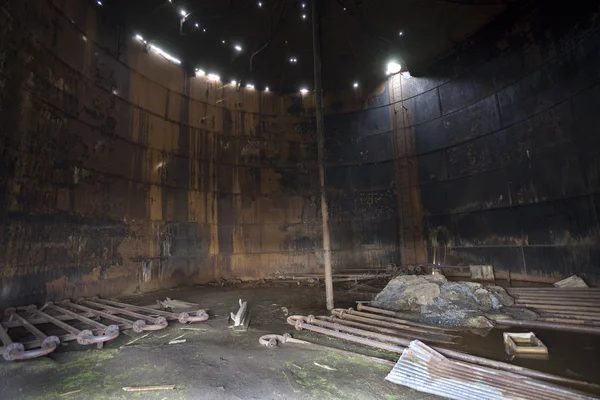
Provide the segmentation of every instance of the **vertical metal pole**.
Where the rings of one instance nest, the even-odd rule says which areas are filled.
[[[334,306],[332,274],[331,255],[331,248],[329,226],[329,217],[325,186],[325,169],[324,136],[323,101],[322,79],[321,72],[321,12],[323,5],[323,0],[312,0],[312,7],[313,35],[313,49],[316,105],[316,127],[318,151],[318,162],[320,186],[322,224],[322,235],[325,275],[326,299],[326,305],[328,310],[332,310]]]

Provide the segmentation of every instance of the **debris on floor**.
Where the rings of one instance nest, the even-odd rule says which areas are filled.
[[[102,348],[103,344],[118,337],[121,330],[132,329],[136,332],[161,330],[167,327],[169,320],[176,320],[182,323],[202,322],[210,318],[204,309],[191,313],[174,313],[95,297],[91,299],[79,299],[76,304],[64,299],[59,305],[50,302],[46,303],[41,309],[37,309],[35,305],[6,309],[9,320],[0,322],[0,340],[4,347],[0,349],[5,359],[11,361],[35,358],[44,356],[54,351],[60,343],[75,340],[82,345],[96,344],[98,348]],[[27,331],[29,336],[21,337],[22,343],[13,341],[6,329],[22,327]],[[46,334],[37,326],[44,325],[44,329],[51,329],[55,335]],[[111,321],[105,324],[99,320]]]
[[[427,323],[454,326],[465,326],[486,328],[485,323],[482,327],[478,322],[477,316],[485,312],[498,312],[505,307],[513,304],[513,300],[504,289],[498,286],[485,286],[479,283],[469,282],[450,282],[441,274],[434,275],[404,275],[393,278],[382,291],[377,294],[371,304],[372,306],[389,310],[410,312]]]
[[[547,359],[548,357],[548,348],[533,332],[523,333],[519,333],[503,332],[503,338],[506,351],[509,355],[519,357],[531,357]]]
[[[457,400],[478,400],[534,399],[547,400],[554,399],[558,400],[567,399],[592,399],[592,397],[558,386],[505,371],[500,371],[462,361],[450,360],[443,355],[419,341],[415,339],[404,351],[398,362],[385,379],[397,384],[406,386],[419,391]]]
[[[344,325],[328,321],[326,317],[320,317],[295,315],[288,317],[287,322],[298,330],[306,330],[355,343],[402,355],[406,348],[410,346],[413,340],[404,338],[397,335],[387,335],[376,332],[365,327],[359,328]],[[524,377],[539,379],[556,384],[579,387],[596,390],[600,389],[599,385],[543,372],[503,362],[493,360],[441,347],[432,347],[433,350],[450,359],[500,371],[509,372]],[[364,313],[366,319],[378,320],[379,314]],[[337,310],[331,311],[335,314]],[[434,327],[430,327],[434,329],[441,329]]]
[[[201,308],[199,304],[178,300],[174,300],[168,297],[163,301],[157,300],[157,303],[160,308],[164,310],[170,310],[174,312],[182,312],[194,310],[197,310]]]
[[[230,317],[231,323],[228,327],[235,330],[243,331],[247,331],[250,319],[250,313],[248,309],[248,303],[239,298],[239,310],[235,313],[230,313]]]
[[[123,391],[134,392],[147,391],[168,390],[175,390],[177,386],[173,385],[162,385],[160,386],[149,386],[127,387],[123,387]]]
[[[565,288],[587,288],[589,287],[583,279],[576,275],[572,275],[572,276],[554,283],[555,288],[556,287]]]
[[[493,266],[489,265],[470,265],[469,267],[470,269],[471,279],[475,281],[492,282],[495,280]]]
[[[582,288],[532,287],[521,287],[517,288],[508,288],[507,292],[514,298],[514,305],[504,311],[525,311],[537,313],[534,320],[526,320],[499,318],[491,316],[497,324],[504,326],[518,326],[530,329],[544,329],[594,334],[600,334],[600,288]]]

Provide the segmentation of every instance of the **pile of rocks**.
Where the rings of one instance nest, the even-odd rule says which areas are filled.
[[[438,274],[434,275],[404,275],[393,278],[381,292],[377,294],[371,304],[372,306],[401,312],[418,313],[421,320],[436,324],[480,327],[485,318],[478,318],[486,313],[493,312],[500,312],[506,306],[511,306],[515,302],[502,287],[470,282],[449,282],[443,275]]]

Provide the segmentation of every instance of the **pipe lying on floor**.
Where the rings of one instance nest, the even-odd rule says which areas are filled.
[[[515,326],[526,328],[539,329],[553,330],[569,332],[584,333],[600,335],[600,327],[570,324],[552,322],[532,320],[533,321],[521,320],[506,320],[500,319],[493,322],[497,325],[508,326],[514,327]]]
[[[599,391],[600,385],[594,384],[573,379],[554,375],[510,364],[492,360],[438,347],[432,347],[437,351],[447,357],[456,360],[468,362],[483,366],[511,372],[521,375],[556,383],[591,388]],[[308,323],[307,317],[295,315],[287,318],[287,322],[298,330],[307,330],[338,338],[365,345],[379,349],[401,354],[411,341],[399,338],[394,342],[399,343],[404,343],[402,346],[380,342],[379,341],[342,332]],[[372,332],[364,331],[368,337]],[[357,328],[354,332],[362,331]]]
[[[162,316],[155,318],[124,309],[90,301],[83,299],[79,299],[78,303],[94,307],[103,308],[113,312],[138,318],[138,320],[133,323],[132,329],[136,332],[161,330],[167,327],[168,323],[165,317]],[[152,324],[147,324],[148,321]]]
[[[374,314],[364,313],[359,314],[363,315],[370,317],[370,318],[386,320],[411,326],[424,328],[430,331],[439,331],[443,332],[447,330],[442,328],[408,320],[397,318],[402,314],[397,312],[374,307],[367,306],[359,302],[357,306],[358,311],[367,311]],[[385,318],[381,318],[375,314],[380,314],[388,317],[392,317],[392,320]],[[345,312],[352,313],[358,313],[351,308]]]
[[[95,302],[120,307],[127,310],[146,312],[155,315],[163,316],[169,320],[177,320],[181,323],[192,323],[206,321],[209,317],[208,313],[204,310],[200,310],[191,314],[186,312],[178,313],[174,313],[161,310],[158,310],[146,307],[133,305],[110,300],[102,299],[94,296],[91,300]]]
[[[40,348],[30,350],[26,350],[22,343],[14,343],[4,328],[0,324],[0,340],[5,346],[3,354],[3,358],[8,361],[26,360],[45,356],[53,352],[58,346],[60,344],[60,340],[55,336],[47,336],[25,320],[24,326],[28,330],[42,341]],[[10,315],[16,315],[13,309],[7,309],[7,313]],[[23,318],[17,315],[17,319],[21,320]]]
[[[334,315],[329,317],[325,316],[321,316],[315,317],[318,319],[338,324],[360,328],[381,333],[393,335],[397,337],[403,337],[407,339],[420,339],[426,342],[444,344],[456,344],[461,338],[460,336],[444,335],[436,333],[430,334],[417,334],[413,332],[401,330],[396,328],[390,328],[339,318]]]
[[[91,330],[79,330],[68,324],[55,318],[48,314],[37,309],[35,305],[32,305],[27,308],[31,313],[46,319],[47,321],[76,336],[77,342],[82,345],[97,344],[112,340],[119,336],[119,329],[117,325],[104,326],[105,328],[103,335],[94,335]]]
[[[378,326],[391,328],[407,332],[411,332],[417,334],[425,334],[442,336],[449,340],[457,337],[439,332],[440,328],[433,327],[432,332],[426,329],[415,327],[411,325],[407,325],[397,321],[395,318],[385,317],[375,315],[376,318],[371,318],[371,314],[355,311],[351,309],[346,310],[344,309],[333,309],[331,312],[333,316],[342,319],[346,319]]]

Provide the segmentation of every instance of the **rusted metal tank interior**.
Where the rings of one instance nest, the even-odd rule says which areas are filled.
[[[493,276],[516,302],[542,316],[526,325],[554,352],[542,332],[576,315],[580,323],[576,334],[597,336],[599,329],[600,214],[600,5],[596,2],[484,0],[218,0],[2,0],[0,4],[0,308],[6,311],[0,330],[6,360],[61,356],[66,339],[111,348],[124,339],[118,330],[163,330],[170,322],[210,324],[208,303],[184,316],[168,310],[154,313],[147,307],[176,287],[197,294],[175,298],[195,302],[198,295],[218,309],[218,297],[245,284],[271,298],[288,282],[310,306],[286,306],[273,334],[259,343],[272,347],[293,339],[278,335],[293,326],[305,335],[335,331],[340,339],[388,351],[394,360],[408,353],[449,360],[447,373],[460,359],[409,340],[454,344],[458,334],[405,321],[403,339],[385,339],[399,322],[388,320],[374,328],[359,316],[335,309],[330,317],[313,317],[309,314],[368,300],[396,275],[443,273],[450,280],[470,280],[470,266],[493,266]],[[180,391],[182,398],[350,398],[355,380],[337,382],[346,389],[333,393],[314,385],[310,374],[300,368],[278,378],[269,394],[251,386],[248,392],[229,392],[226,384],[215,392]],[[378,380],[372,368],[364,376],[390,393],[365,388],[363,398],[412,398],[398,385]],[[532,291],[574,275],[584,279],[590,292]],[[587,375],[571,374],[569,382],[527,372],[526,377],[599,394],[598,387],[579,385],[574,379],[600,384]],[[82,386],[56,389],[74,398],[96,398]],[[248,308],[260,316],[259,294],[252,292]],[[495,327],[525,326],[511,318],[494,321]],[[52,322],[68,332],[57,333],[37,326]],[[370,295],[358,289],[373,274]],[[17,344],[20,328],[34,336]],[[564,375],[560,362],[544,372]],[[394,372],[386,379],[398,383],[405,375]],[[565,393],[544,387],[546,398]],[[22,398],[42,398],[42,388]],[[405,360],[396,367],[420,369]],[[134,294],[139,300],[109,300]],[[68,318],[92,327],[71,326]],[[300,371],[305,375],[302,382],[291,378]],[[317,361],[321,373],[334,374]],[[4,370],[2,380],[19,370]],[[365,336],[365,324],[377,332]],[[599,363],[585,367],[598,372]],[[237,299],[226,306],[235,311]]]

